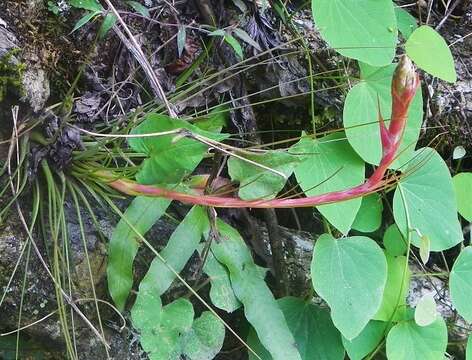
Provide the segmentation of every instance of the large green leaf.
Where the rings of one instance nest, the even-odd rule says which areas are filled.
[[[211,252],[209,252],[203,269],[210,279],[210,290],[209,295],[213,305],[228,312],[232,312],[239,308],[242,305],[236,297],[232,288],[228,270],[220,263],[216,259]]]
[[[273,199],[285,184],[287,179],[292,173],[299,160],[298,156],[292,155],[285,151],[276,150],[267,152],[263,154],[251,155],[240,155],[249,160],[283,174],[285,176],[271,172],[268,170],[235,157],[231,157],[228,162],[228,171],[231,179],[240,182],[240,187],[238,193],[239,197],[246,200],[257,199]]]
[[[377,66],[387,65],[392,61],[395,51],[397,38],[396,21],[392,0],[312,0],[312,10],[315,23],[324,39],[337,51],[343,55],[352,58]]]
[[[361,81],[350,90],[345,100],[343,114],[343,122],[349,142],[362,159],[369,163],[378,165],[382,156],[382,150],[378,120],[379,103],[382,115],[388,127],[391,111],[392,102],[391,93],[391,83],[396,64],[378,68],[360,63],[361,75]],[[408,118],[401,145],[396,160],[392,163],[391,168],[397,168],[410,159],[419,136],[423,114],[423,101],[420,89],[413,100],[408,113]]]
[[[311,267],[312,279],[315,291],[327,302],[331,309],[331,315],[335,325],[347,339],[351,340],[359,334],[380,308],[383,293],[387,278],[387,263],[381,249],[374,241],[367,237],[357,236],[336,240],[330,235],[323,233],[316,242]]]
[[[433,324],[423,327],[417,325],[413,320],[400,322],[391,329],[388,335],[386,344],[387,358],[390,360],[437,360],[444,359],[444,354],[446,350],[448,337],[446,324],[442,318],[438,318]]]
[[[468,322],[472,322],[472,308],[470,302],[472,295],[472,246],[468,246],[462,250],[455,262],[451,271],[449,282],[451,297],[453,305],[455,306],[461,316],[465,318]]]
[[[114,231],[108,247],[108,259],[107,274],[108,288],[113,299],[118,309],[123,310],[127,298],[133,282],[133,274],[132,267],[139,245],[135,232],[128,224],[130,224],[143,236],[152,226],[165,212],[171,201],[165,199],[145,197],[136,197],[123,215],[127,220],[121,219]]]
[[[300,186],[307,196],[313,196],[333,191],[342,190],[361,184],[365,177],[364,163],[355,153],[345,139],[343,133],[335,133],[319,139],[312,139],[308,137],[302,137],[299,142],[291,148],[291,152],[301,157],[301,163],[295,168],[295,176]],[[317,208],[326,219],[345,235],[350,229],[361,204],[361,198],[336,203],[318,206]]]
[[[178,183],[185,176],[190,174],[197,166],[203,158],[207,151],[208,146],[199,142],[196,140],[178,135],[172,134],[163,136],[129,138],[129,144],[134,151],[144,153],[150,157],[143,162],[142,167],[136,176],[137,180],[141,183],[146,184],[154,184],[158,183],[171,184]],[[228,135],[209,132],[201,129],[197,126],[193,125],[186,121],[171,118],[165,115],[151,113],[147,115],[145,120],[142,123],[132,130],[131,134],[135,135],[155,133],[163,132],[178,129],[185,129],[195,134],[198,134],[214,140],[222,140]]]
[[[351,340],[347,340],[347,339],[343,337],[342,340],[344,346],[349,356],[349,360],[362,360],[367,355],[374,350],[383,338],[387,328],[388,322],[376,321],[374,320],[369,322],[367,325],[357,337]]]
[[[457,201],[458,212],[464,217],[467,221],[472,222],[472,173],[460,173],[455,175],[452,179]]]
[[[193,324],[191,329],[183,335],[181,340],[182,346],[182,353],[190,360],[212,360],[218,354],[222,347],[225,335],[225,329],[223,323],[214,315],[208,311],[202,313],[200,317],[194,320]]]
[[[415,152],[414,158],[408,165],[405,171],[405,176],[398,182],[393,201],[393,209],[395,221],[402,233],[406,236],[408,231],[410,231],[412,243],[419,248],[421,240],[418,233],[412,229],[418,230],[423,236],[427,236],[430,240],[430,251],[441,251],[449,248],[461,242],[463,238],[461,226],[458,220],[456,202],[450,174],[447,166],[437,152],[430,148],[423,148]],[[405,205],[409,216],[410,229],[407,228]]]
[[[328,311],[301,299],[292,297],[286,297],[278,300],[278,303],[284,315],[290,329],[295,339],[296,344],[301,356],[302,360],[340,360],[344,359],[344,351],[340,334],[333,324]],[[257,353],[264,360],[272,360],[271,356],[261,345],[254,330],[251,330],[248,339],[248,343]],[[257,358],[251,353],[249,353],[249,359],[254,360]]]
[[[170,267],[179,273],[196,250],[204,232],[208,225],[208,220],[206,211],[203,207],[195,206],[190,211],[172,234],[167,244],[160,254],[166,261],[167,266],[157,257],[153,260],[145,276],[140,284],[137,297],[139,298],[141,291],[153,291],[160,296],[168,289],[175,277],[174,273],[168,268]]]
[[[406,296],[408,292],[411,273],[408,267],[407,258],[403,256],[395,257],[388,254],[385,254],[387,262],[387,266],[388,270],[387,275],[387,280],[382,299],[382,303],[380,308],[373,318],[374,320],[390,321],[397,318],[398,310],[404,309],[406,302]]]
[[[379,228],[381,224],[382,220],[382,215],[383,207],[382,198],[378,194],[374,193],[369,195],[362,198],[361,206],[359,210],[352,226],[353,229],[363,232],[373,232]]]
[[[244,241],[235,229],[219,220],[217,224],[221,237],[218,241],[213,241],[212,246],[213,253],[220,263],[224,264],[228,270],[235,295],[244,306],[245,317],[255,330],[262,344],[270,353],[274,360],[302,360],[296,347],[294,338],[288,327],[284,316],[266,283],[261,275],[260,269],[256,266]]]
[[[416,29],[410,36],[405,45],[406,54],[416,63],[416,65],[432,75],[447,81],[453,83],[457,80],[457,77],[454,65],[454,60],[451,52],[446,42],[442,36],[429,26],[423,25]]]

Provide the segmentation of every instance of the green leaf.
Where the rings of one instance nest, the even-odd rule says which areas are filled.
[[[285,184],[288,177],[292,174],[299,159],[297,156],[289,154],[288,152],[279,150],[273,150],[263,154],[247,155],[238,154],[251,161],[282,173],[284,176],[271,172],[268,170],[235,157],[231,157],[228,162],[228,171],[231,179],[240,183],[238,194],[240,198],[247,200],[254,199],[273,199]]]
[[[414,317],[416,324],[423,327],[432,324],[437,318],[438,314],[436,308],[436,303],[434,297],[431,293],[427,293],[421,298],[416,306],[415,311]]]
[[[356,155],[346,140],[343,133],[335,133],[319,139],[312,139],[308,137],[302,137],[298,143],[291,147],[291,153],[299,154],[301,162],[295,170],[295,176],[300,186],[307,196],[313,196],[333,191],[342,190],[361,184],[365,177],[365,170],[363,161]],[[322,205],[317,207],[321,214],[334,226],[343,233],[347,234],[353,223],[361,204],[361,198],[354,199],[332,204]]]
[[[423,327],[419,326],[413,321],[408,321],[400,322],[391,329],[388,335],[386,344],[387,358],[390,360],[435,360],[444,359],[444,355],[447,345],[447,328],[443,318],[438,318],[433,324]]]
[[[156,293],[152,291],[143,292],[139,298],[137,298],[131,311],[133,326],[144,331],[150,332],[159,330],[160,323],[160,319],[162,314],[162,305],[160,297]]]
[[[380,321],[370,321],[367,325],[357,337],[351,340],[347,340],[347,339],[343,337],[342,340],[344,346],[349,356],[349,360],[362,360],[367,355],[373,351],[382,340],[386,331],[388,323]]]
[[[389,65],[394,57],[397,39],[396,22],[393,3],[391,0],[312,0],[312,10],[315,23],[324,39],[337,51],[342,55],[368,63],[375,66]]]
[[[101,4],[96,0],[69,0],[68,3],[73,7],[82,9],[87,10],[94,12],[100,12],[104,10]]]
[[[145,17],[150,17],[150,14],[148,8],[136,1],[126,1],[127,4],[138,13]]]
[[[468,173],[460,173],[455,175],[452,180],[456,196],[457,202],[458,211],[463,218],[472,223],[472,173]]]
[[[209,295],[213,305],[230,313],[241,307],[241,304],[236,297],[232,288],[228,271],[223,265],[218,262],[211,252],[209,252],[203,271],[207,274],[210,280],[210,286],[211,284]]]
[[[292,297],[286,297],[278,300],[278,304],[282,311],[293,335],[302,360],[344,360],[344,351],[340,334],[333,324],[328,311],[301,299]],[[248,338],[248,343],[257,353],[264,360],[273,360],[270,355],[262,346],[259,341],[255,332],[251,329]],[[251,353],[249,353],[249,360],[254,360],[257,358]]]
[[[97,11],[95,12],[90,12],[88,13],[78,20],[71,32],[72,33],[74,32],[83,26],[90,21],[96,16],[102,13],[100,12],[102,11]]]
[[[384,233],[383,242],[386,252],[390,255],[395,256],[399,256],[405,254],[407,247],[406,241],[403,237],[396,224],[391,224]]]
[[[352,226],[353,229],[363,232],[373,232],[377,230],[380,226],[382,221],[382,216],[383,206],[381,197],[375,193],[364,197],[363,196],[361,206],[359,210]]]
[[[231,35],[227,34],[225,34],[224,37],[225,42],[229,44],[233,49],[238,57],[241,59],[245,58],[244,57],[243,51],[241,46],[239,42]]]
[[[234,28],[233,31],[234,34],[242,40],[248,44],[252,46],[258,50],[261,51],[261,49],[258,43],[249,36],[249,34],[242,29],[238,28]]]
[[[168,289],[175,277],[174,273],[167,267],[172,267],[176,272],[180,272],[191,257],[195,252],[202,237],[203,233],[208,226],[208,220],[206,210],[202,207],[194,206],[174,231],[165,247],[159,254],[166,260],[167,266],[158,258],[154,258],[145,276],[139,285],[138,299],[142,290],[146,292],[153,291],[159,295],[161,295]]]
[[[302,360],[295,345],[295,341],[289,329],[285,318],[274,297],[261,275],[260,269],[255,265],[250,252],[245,243],[237,231],[222,221],[216,223],[221,236],[220,242],[213,241],[212,246],[213,253],[220,263],[224,264],[229,271],[231,282],[235,295],[243,305],[246,319],[254,328],[261,342],[270,353],[274,360]]]
[[[141,333],[141,345],[148,355],[151,360],[179,360],[182,352],[181,335],[191,330],[194,314],[193,306],[189,301],[183,298],[179,298],[173,302],[163,307],[158,318],[153,316],[154,314],[150,308],[151,303],[146,307],[150,310],[147,314],[149,318],[149,322],[154,322],[151,328],[145,327],[139,329]],[[135,310],[133,307],[132,314],[133,324],[135,321]]]
[[[186,30],[185,26],[179,25],[178,30],[177,37],[178,55],[180,58],[182,54],[185,49],[186,39]]]
[[[382,150],[378,120],[379,102],[382,115],[388,127],[391,111],[392,102],[391,93],[391,83],[396,64],[378,68],[360,63],[361,75],[361,81],[350,90],[345,101],[343,113],[343,122],[349,143],[364,161],[373,164],[378,165],[382,156]],[[404,164],[410,159],[419,136],[423,115],[423,101],[421,91],[417,91],[408,112],[408,118],[399,151],[399,155],[390,167],[395,169]]]
[[[207,311],[201,314],[201,316],[194,321],[191,330],[185,333],[182,337],[182,352],[190,360],[211,360],[219,353],[222,347],[225,335],[225,329],[223,323],[215,316]]]
[[[423,25],[416,29],[411,35],[405,45],[406,54],[415,62],[417,66],[434,76],[438,77],[451,83],[456,82],[457,78],[452,54],[444,38],[432,28],[426,25]]]
[[[109,30],[113,27],[117,20],[117,18],[114,14],[110,13],[108,13],[103,21],[101,26],[99,30],[99,38],[102,39],[105,37]]]
[[[462,317],[469,322],[472,322],[472,308],[470,302],[472,295],[472,246],[468,246],[464,248],[456,259],[450,274],[449,282],[451,299],[454,306]]]
[[[133,282],[133,274],[132,267],[139,245],[136,234],[128,224],[128,222],[143,236],[152,226],[165,212],[171,201],[166,199],[146,197],[136,197],[123,215],[127,220],[121,219],[115,229],[109,244],[108,252],[107,278],[109,291],[118,309],[123,310],[127,298]]]
[[[408,293],[411,274],[407,262],[407,258],[403,256],[396,257],[386,254],[387,266],[387,280],[383,294],[380,308],[373,318],[374,320],[390,321],[398,318],[400,310],[404,309],[406,304],[406,297]]]
[[[416,18],[414,17],[408,12],[402,8],[398,7],[395,7],[395,11],[397,22],[398,29],[401,33],[405,39],[408,39],[409,37],[417,27],[418,27]]]
[[[311,274],[315,291],[327,302],[331,309],[331,315],[335,325],[347,339],[351,340],[359,334],[380,308],[383,293],[387,278],[387,263],[380,247],[368,237],[360,236],[349,237],[336,240],[331,235],[323,234],[317,240],[314,249],[314,253],[311,265]]]
[[[207,145],[201,143],[196,140],[175,135],[161,136],[129,139],[129,144],[134,151],[147,154],[149,158],[145,160],[141,168],[136,177],[139,182],[145,184],[154,184],[158,183],[169,184],[175,184],[182,180],[183,177],[190,174],[197,166],[207,152]],[[146,119],[131,132],[132,135],[155,133],[179,129],[186,129],[194,133],[216,140],[222,140],[228,136],[224,134],[216,134],[202,130],[186,121],[171,118],[164,115],[150,113],[146,117]]]
[[[413,160],[408,165],[405,171],[405,176],[398,182],[393,201],[393,209],[395,221],[401,232],[406,236],[409,230],[412,242],[415,246],[420,247],[420,238],[415,229],[423,235],[428,236],[431,243],[430,251],[441,251],[452,247],[463,240],[462,230],[457,215],[455,196],[448,167],[437,152],[430,148],[423,148],[415,152]],[[410,223],[407,231],[405,205],[408,212]]]

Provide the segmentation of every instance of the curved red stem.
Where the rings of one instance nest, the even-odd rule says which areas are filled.
[[[125,179],[116,179],[110,174],[102,172],[98,173],[110,186],[121,192],[132,195],[141,195],[166,198],[180,201],[185,203],[215,207],[236,208],[279,208],[310,207],[347,200],[363,196],[373,192],[382,187],[384,183],[383,179],[387,170],[397,155],[406,124],[410,104],[420,84],[419,78],[412,63],[405,54],[397,66],[393,77],[391,90],[392,98],[392,112],[390,124],[387,130],[380,113],[379,120],[382,148],[382,158],[379,165],[368,179],[362,184],[349,189],[309,197],[265,200],[244,200],[232,197],[205,195],[195,195],[183,193],[148,185],[144,185]]]

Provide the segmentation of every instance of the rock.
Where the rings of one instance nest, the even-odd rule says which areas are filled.
[[[21,81],[23,96],[21,100],[28,103],[35,112],[41,110],[44,106],[50,95],[49,81],[46,73],[43,69],[36,54],[23,54],[20,58],[21,51],[18,51],[14,56],[10,56],[9,62],[10,61],[14,67],[20,63],[25,64],[25,70],[21,77]],[[4,20],[0,19],[0,59],[11,52],[16,49],[20,50],[20,46],[16,36],[7,28],[7,24]]]
[[[28,102],[32,109],[36,112],[43,109],[50,95],[50,91],[49,82],[46,72],[41,68],[36,66],[37,65],[28,64],[22,78],[22,83],[24,94],[22,101]]]
[[[0,18],[0,58],[13,49],[18,47],[18,41],[13,33],[8,30],[6,22]]]

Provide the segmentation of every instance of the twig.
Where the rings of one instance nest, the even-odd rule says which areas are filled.
[[[136,39],[110,0],[105,0],[105,1],[112,13],[116,16],[118,21],[121,25],[128,36],[127,39],[116,24],[113,28],[128,49],[134,56],[141,66],[148,77],[152,88],[158,98],[163,101],[170,116],[173,117],[178,117],[172,108],[158,79],[151,65],[147,59]]]

